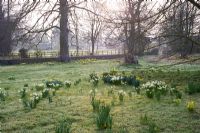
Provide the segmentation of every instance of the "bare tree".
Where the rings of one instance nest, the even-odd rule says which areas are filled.
[[[91,43],[92,48],[91,55],[94,55],[95,47],[95,45],[97,42],[104,27],[103,20],[102,22],[103,18],[97,14],[101,14],[103,10],[103,3],[98,2],[94,1],[92,2],[91,2],[90,6],[92,6],[88,9],[91,11],[87,11],[88,16],[88,20],[87,20],[89,23],[89,30],[88,32]]]
[[[40,1],[36,1],[36,0],[32,1],[26,0],[27,1],[22,1],[18,8],[19,9],[20,9],[18,13],[17,14],[15,10],[15,18],[16,16],[15,23],[17,28],[18,26],[18,31],[23,30],[24,32],[18,36],[16,36],[17,40],[23,40],[24,37],[28,38],[29,37],[33,37],[35,33],[40,33],[44,34],[41,37],[45,34],[49,34],[50,31],[54,28],[59,28],[60,30],[60,60],[63,61],[68,61],[70,60],[69,53],[69,46],[68,42],[69,42],[68,38],[69,32],[69,13],[71,8],[81,3],[86,2],[84,1],[79,1],[79,2],[64,0],[49,1],[49,0]],[[20,25],[20,23],[24,22],[29,15],[31,15],[31,13],[34,14],[38,13],[37,14],[36,18],[34,18],[34,20],[31,25],[29,24],[24,23],[24,25]]]
[[[71,13],[70,11],[71,17],[72,24],[71,24],[73,28],[71,28],[71,30],[74,36],[71,37],[74,38],[75,38],[76,54],[78,57],[79,53],[79,19],[81,18],[79,18],[75,8],[73,9],[72,9]],[[72,43],[73,43],[72,39],[71,42]]]
[[[191,54],[193,47],[194,49],[193,42],[188,38],[192,38],[193,39],[196,35],[197,37],[196,30],[195,30],[198,26],[198,21],[196,20],[197,16],[197,9],[191,4],[187,1],[185,1],[182,3],[181,4],[176,2],[171,8],[170,12],[166,13],[165,16],[164,22],[162,25],[163,33],[162,31],[161,36],[165,37],[168,41],[171,48],[173,52],[178,53],[180,54],[182,58],[186,57],[190,52]]]

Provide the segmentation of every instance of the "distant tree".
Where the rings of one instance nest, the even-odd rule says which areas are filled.
[[[160,34],[163,36],[167,39],[169,43],[168,43],[174,53],[180,53],[181,57],[183,58],[187,56],[192,51],[193,47],[193,43],[190,39],[194,37],[196,35],[195,32],[196,26],[199,24],[197,23],[199,22],[195,21],[197,16],[197,9],[191,4],[187,1],[184,1],[184,2],[180,4],[181,3],[176,2],[173,6],[170,11],[165,14],[165,18],[164,22],[162,26],[163,32]]]
[[[79,53],[79,33],[80,35],[79,30],[79,19],[80,19],[77,13],[75,7],[71,12],[70,14],[71,16],[72,25],[71,23],[72,26],[70,27],[72,27],[71,30],[73,34],[72,38],[75,38],[76,54],[78,57]],[[72,39],[71,42],[72,43],[73,43]]]
[[[88,27],[88,36],[91,43],[91,55],[94,55],[95,47],[98,40],[105,26],[103,21],[105,20],[99,15],[102,15],[103,11],[105,11],[104,8],[104,3],[101,3],[96,1],[92,1],[91,3],[90,1],[90,7],[88,7],[88,9],[87,14],[88,18],[87,20],[89,24]]]

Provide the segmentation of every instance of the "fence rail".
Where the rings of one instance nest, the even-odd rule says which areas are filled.
[[[28,52],[26,57],[22,57],[20,53],[12,53],[8,56],[0,56],[0,59],[14,59],[31,58],[58,58],[60,53],[57,51],[40,51],[36,52]],[[94,56],[98,56],[115,55],[122,55],[123,53],[123,51],[121,50],[97,50],[99,51],[95,51]],[[71,57],[75,57],[90,56],[92,55],[91,52],[87,51],[82,51],[84,50],[80,51],[79,50],[78,55],[76,51],[69,51],[70,58]]]

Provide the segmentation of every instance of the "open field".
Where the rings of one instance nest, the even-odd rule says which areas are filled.
[[[188,95],[185,91],[189,82],[200,82],[200,66],[197,64],[187,64],[169,67],[157,67],[163,64],[148,62],[142,58],[140,61],[140,65],[123,65],[120,60],[88,61],[79,61],[68,63],[57,63],[29,64],[25,64],[10,66],[0,66],[0,88],[6,88],[7,95],[4,101],[0,101],[0,132],[4,133],[29,132],[33,133],[54,132],[56,127],[63,118],[66,118],[72,122],[71,128],[71,132],[76,133],[112,132],[115,133],[152,133],[156,132],[169,133],[200,133],[200,99],[199,94]],[[169,86],[176,85],[178,90],[183,94],[179,104],[173,103],[174,97],[169,95],[165,96],[161,96],[161,100],[151,99],[147,98],[143,89],[138,95],[133,86],[125,85],[115,85],[105,84],[100,78],[98,85],[94,87],[90,81],[89,83],[89,75],[94,72],[98,74],[99,77],[102,77],[102,73],[111,71],[113,70],[128,73],[132,73],[140,79],[141,84],[154,80],[158,80],[165,81]],[[40,84],[52,79],[63,81],[70,80],[72,83],[71,88],[61,87],[52,98],[52,102],[49,102],[49,98],[44,98],[38,103],[36,108],[32,109],[25,108],[22,103],[19,92],[23,87],[28,85],[28,94],[30,95],[35,92],[38,92],[35,87],[36,84]],[[97,90],[96,94],[96,98],[106,103],[111,105],[111,114],[113,121],[112,130],[98,130],[95,120],[96,114],[93,110],[91,104],[91,97],[89,92],[94,88]],[[187,102],[191,100],[195,101],[195,109],[193,112],[189,112],[186,107]],[[126,93],[124,101],[120,102],[118,98],[118,91],[123,89]],[[153,125],[152,126],[142,123],[142,117],[146,115]],[[75,84],[73,83],[81,78],[80,83]],[[112,95],[108,93],[112,91]]]

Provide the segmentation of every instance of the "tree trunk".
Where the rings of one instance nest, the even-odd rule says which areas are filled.
[[[70,60],[69,53],[68,37],[69,32],[68,25],[68,4],[67,0],[60,0],[60,16],[61,14],[60,21],[60,60],[63,62],[69,61]]]
[[[135,9],[134,5],[131,0],[129,0],[128,3],[130,16],[131,18],[129,26],[130,26],[130,33],[128,37],[127,46],[128,52],[125,56],[125,62],[129,64],[138,64],[138,61],[136,57],[135,59],[135,53],[136,49],[135,42],[136,38],[135,34],[136,36],[136,32],[135,27],[136,29],[135,23],[136,25],[135,20]]]
[[[78,57],[79,53],[79,43],[78,38],[79,40],[78,35],[78,30],[77,27],[75,31],[76,35],[75,34],[76,38],[75,36],[76,40],[76,54]]]
[[[92,51],[91,55],[94,55],[94,49],[95,43],[94,39],[91,39],[92,47]]]

